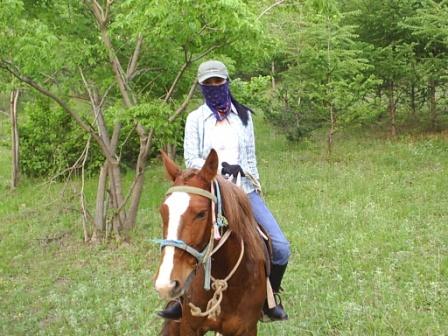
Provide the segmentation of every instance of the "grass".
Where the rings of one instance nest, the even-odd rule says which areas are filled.
[[[403,136],[392,141],[371,130],[354,129],[338,134],[332,162],[327,161],[322,134],[292,145],[257,116],[256,123],[258,160],[266,200],[290,240],[293,253],[284,283],[283,301],[291,320],[282,323],[260,324],[258,335],[448,335],[448,210],[448,158],[447,154],[448,136],[442,135]],[[146,241],[160,235],[157,209],[162,196],[168,185],[158,162],[153,162],[147,172],[144,197],[142,201],[137,227],[132,234],[131,243],[119,245],[112,243],[94,246],[83,243],[78,201],[73,192],[80,188],[76,180],[66,184],[46,184],[42,181],[24,179],[17,190],[9,191],[9,151],[4,140],[0,152],[0,304],[0,335],[156,335],[161,323],[153,314],[163,306],[152,287],[152,278],[158,262],[158,249]],[[87,182],[87,194],[90,204],[94,203],[95,181],[93,177]],[[133,176],[126,176],[127,184]]]

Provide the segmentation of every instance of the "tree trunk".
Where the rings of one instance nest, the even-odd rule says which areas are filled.
[[[12,165],[11,188],[14,189],[17,187],[19,179],[19,141],[18,122],[17,124],[18,118],[17,108],[18,104],[18,100],[20,93],[18,89],[12,91],[10,97],[10,106],[11,128],[12,152]]]
[[[110,188],[114,213],[113,214],[113,228],[116,235],[119,240],[120,238],[120,234],[121,229],[125,227],[124,225],[126,221],[126,216],[124,204],[124,200],[122,191],[122,187],[119,164],[109,164],[109,174]]]
[[[330,160],[332,153],[333,143],[334,139],[333,136],[335,132],[336,120],[334,112],[333,106],[334,105],[330,104],[329,109],[330,115],[330,119],[331,123],[330,124],[330,128],[328,132],[327,139],[327,151],[328,157]]]
[[[411,119],[415,121],[416,119],[417,121],[417,113],[416,94],[416,87],[415,83],[412,83],[411,86],[410,96],[411,102]]]
[[[388,106],[388,112],[390,120],[390,128],[391,136],[394,137],[396,136],[396,105],[394,93],[394,83],[395,82],[391,81],[388,86],[388,97],[389,101]]]
[[[149,154],[152,143],[154,131],[151,129],[147,137],[140,136],[140,150],[137,162],[136,171],[136,175],[134,183],[134,187],[132,191],[130,205],[126,221],[125,228],[130,229],[134,227],[136,222],[138,209],[143,189],[144,181],[144,174],[147,158]]]
[[[124,224],[126,217],[124,209],[122,187],[119,164],[119,160],[116,159],[116,153],[121,126],[121,123],[116,123],[113,131],[112,138],[110,138],[108,132],[104,118],[103,110],[101,100],[96,89],[91,89],[84,77],[83,78],[85,85],[90,97],[93,116],[96,122],[99,136],[115,161],[106,160],[101,169],[98,182],[96,203],[95,222],[94,234],[91,240],[100,240],[103,236],[105,228],[106,213],[105,208],[105,200],[107,181],[109,179],[109,189],[111,198],[112,218],[113,228],[117,239],[120,239],[120,231]]]
[[[275,74],[275,63],[276,62],[272,61],[271,66],[271,72],[272,90],[274,91],[276,89]]]
[[[125,210],[127,199],[123,198],[120,175],[119,158],[116,161],[116,150],[118,141],[118,137],[121,126],[117,124],[114,129],[114,133],[110,142],[109,148],[112,157],[108,159],[108,170],[111,200],[111,204],[114,211],[112,220],[114,233],[115,232],[118,239],[121,228],[127,230],[133,228],[136,222],[137,212],[143,188],[144,178],[144,172],[147,159],[152,144],[153,130],[146,132],[139,123],[136,128],[140,138],[140,150],[137,163],[135,180],[129,192],[130,204],[127,216]],[[92,1],[90,5],[100,31],[102,40],[107,51],[114,75],[126,109],[137,105],[137,100],[129,83],[136,70],[139,56],[143,40],[142,35],[138,35],[134,52],[129,62],[126,74],[123,70],[112,43],[108,28],[110,9],[112,1],[108,1],[102,6],[96,1]],[[192,61],[191,56],[186,58],[186,62],[181,68],[164,99],[165,102],[168,102],[180,79]],[[185,103],[190,99],[194,91],[195,84],[193,85]],[[174,117],[184,109],[186,105],[183,104],[174,115]],[[107,134],[105,127],[99,133]],[[96,200],[98,208],[101,198]],[[104,120],[101,121],[104,127]]]
[[[176,158],[176,145],[174,144],[166,144],[164,147],[164,149],[168,156],[174,161]]]
[[[94,234],[93,232],[92,240],[95,241],[101,240],[104,232],[106,228],[105,217],[106,212],[105,211],[105,201],[106,189],[108,165],[106,161],[101,168],[99,177],[96,198],[95,223]]]
[[[438,121],[437,107],[436,98],[436,81],[432,79],[428,81],[428,105],[430,117],[431,127],[432,130],[436,130]]]

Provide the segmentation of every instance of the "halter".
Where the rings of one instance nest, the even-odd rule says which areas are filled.
[[[207,198],[212,201],[212,209],[215,203],[217,206],[217,221],[212,225],[209,242],[206,247],[201,251],[199,251],[182,240],[162,239],[157,239],[153,242],[159,243],[162,248],[166,246],[171,246],[185,251],[194,257],[200,264],[204,264],[204,290],[210,290],[211,272],[211,255],[220,247],[221,247],[230,234],[230,230],[226,231],[229,233],[225,237],[215,249],[213,249],[213,245],[215,232],[215,225],[219,228],[227,225],[227,220],[222,214],[222,205],[219,184],[215,179],[212,184],[212,191],[215,186],[217,196],[203,189],[191,186],[174,186],[168,189],[166,196],[174,192],[184,192],[199,195]]]

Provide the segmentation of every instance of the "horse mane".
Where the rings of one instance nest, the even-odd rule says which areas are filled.
[[[250,203],[245,192],[234,184],[224,179],[221,175],[217,175],[216,179],[219,183],[221,194],[223,214],[227,220],[229,227],[236,236],[244,241],[245,245],[245,249],[249,260],[256,261],[263,260],[265,257],[263,247],[263,242],[257,228],[257,224],[253,215]],[[178,183],[183,184],[190,184],[188,181],[198,177],[198,169],[186,169],[178,178]],[[205,184],[207,182],[201,179],[201,184]]]
[[[264,254],[262,246],[263,242],[257,228],[257,224],[253,215],[250,203],[245,192],[234,184],[221,177],[219,174],[216,178],[220,187],[223,206],[223,214],[227,220],[230,228],[239,238],[243,239],[249,259],[256,261],[264,258]]]

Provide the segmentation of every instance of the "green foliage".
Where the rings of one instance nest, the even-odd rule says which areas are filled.
[[[207,58],[216,58],[225,61],[231,73],[236,69],[245,68],[259,64],[261,60],[266,59],[269,42],[268,36],[263,35],[262,26],[251,9],[244,1],[210,1],[206,2],[188,1],[170,1],[166,0],[154,2],[138,0],[123,1],[116,8],[118,12],[112,25],[112,30],[123,35],[123,31],[132,36],[141,33],[144,40],[143,51],[139,64],[142,68],[155,69],[144,73],[136,79],[136,85],[144,85],[156,78],[158,84],[150,86],[150,90],[145,90],[145,95],[150,95],[152,99],[156,99],[164,95],[172,83],[182,65],[187,61],[188,65],[184,76],[186,80],[180,82],[179,87],[174,96],[178,99],[187,92],[192,79],[196,74],[197,64]]]
[[[367,74],[370,66],[363,54],[363,45],[358,42],[354,27],[345,23],[348,18],[357,13],[343,13],[338,10],[335,2],[329,1],[320,2],[316,1],[305,5],[298,10],[303,19],[296,34],[289,58],[289,68],[281,74],[282,80],[280,88],[276,94],[275,100],[267,114],[268,119],[282,128],[290,140],[295,140],[307,134],[314,129],[319,128],[330,123],[331,114],[337,119],[339,124],[343,125],[345,121],[353,119],[353,115],[366,109],[354,111],[355,106],[359,107],[359,103],[376,82],[373,76]]]
[[[181,104],[192,83],[198,63],[206,58],[218,58],[225,61],[232,72],[236,69],[253,68],[268,57],[270,39],[264,35],[261,23],[256,19],[255,10],[244,1],[234,0],[204,2],[190,1],[164,1],[129,0],[112,3],[107,29],[113,49],[125,73],[127,63],[133,54],[137,36],[141,36],[143,41],[136,72],[128,75],[127,89],[135,99],[136,105],[127,112],[123,106],[121,94],[110,65],[109,52],[104,45],[104,41],[89,7],[90,2],[58,0],[45,1],[9,0],[0,8],[0,26],[9,28],[0,30],[0,61],[10,62],[17,71],[39,83],[57,96],[78,107],[80,115],[91,124],[95,124],[88,107],[75,103],[72,97],[87,96],[85,86],[80,74],[81,70],[91,89],[100,96],[107,91],[108,95],[104,105],[109,129],[113,129],[113,123],[120,120],[123,124],[120,140],[128,142],[119,144],[124,165],[130,165],[136,160],[139,144],[138,136],[132,132],[136,123],[140,122],[145,129],[154,128],[156,148],[170,143],[181,144],[183,118],[172,122],[168,119]],[[51,127],[47,132],[49,136],[47,141],[33,142],[43,146],[42,153],[50,152],[52,148],[48,142],[63,148],[71,144],[62,143],[70,139],[55,133]],[[66,167],[66,161],[53,159],[46,163],[38,157],[33,169],[24,171],[34,174],[42,174],[56,168],[54,163]],[[27,122],[29,129],[33,128],[32,122],[36,122],[35,129],[42,129],[42,138],[45,125],[36,118],[29,118]],[[167,104],[163,99],[179,74],[180,78]],[[33,156],[27,156],[26,167],[32,167]],[[5,78],[7,82],[13,83],[9,73]]]
[[[61,177],[68,175],[67,169],[73,166],[80,156],[84,149],[87,142],[87,136],[80,130],[76,126],[73,120],[63,111],[59,108],[53,105],[46,99],[37,99],[31,103],[26,103],[23,112],[26,117],[20,124],[20,166],[21,170],[25,175],[32,176],[44,176],[62,174]],[[86,164],[87,170],[96,173],[103,160],[97,147],[92,142]]]
[[[155,149],[160,149],[167,144],[180,144],[183,138],[183,119],[179,117],[172,121],[170,121],[170,117],[174,114],[174,106],[179,103],[178,101],[169,104],[159,99],[154,99],[152,100],[148,98],[145,103],[139,104],[128,109],[116,108],[110,111],[115,116],[115,120],[121,122],[124,126],[126,130],[136,125],[137,121],[146,129],[155,129]]]
[[[357,26],[356,30],[361,41],[370,45],[369,50],[365,54],[373,68],[372,73],[383,82],[377,86],[376,92],[370,95],[379,95],[386,90],[388,100],[383,101],[382,106],[384,111],[388,108],[391,100],[393,99],[399,113],[397,119],[418,118],[422,120],[428,118],[421,114],[419,110],[425,111],[424,102],[429,99],[428,81],[432,81],[436,83],[438,94],[443,92],[446,82],[443,78],[446,71],[444,63],[448,46],[443,37],[445,33],[441,25],[446,19],[446,1],[419,1],[395,0],[390,2],[367,1],[346,1],[346,7],[360,11],[361,15],[355,17],[350,21]],[[402,113],[407,111],[407,115]]]
[[[269,98],[266,93],[268,90],[271,79],[271,76],[263,76],[251,77],[249,81],[245,81],[239,78],[231,81],[231,91],[233,96],[241,103],[249,107],[256,113],[257,110],[264,111],[269,104]]]

